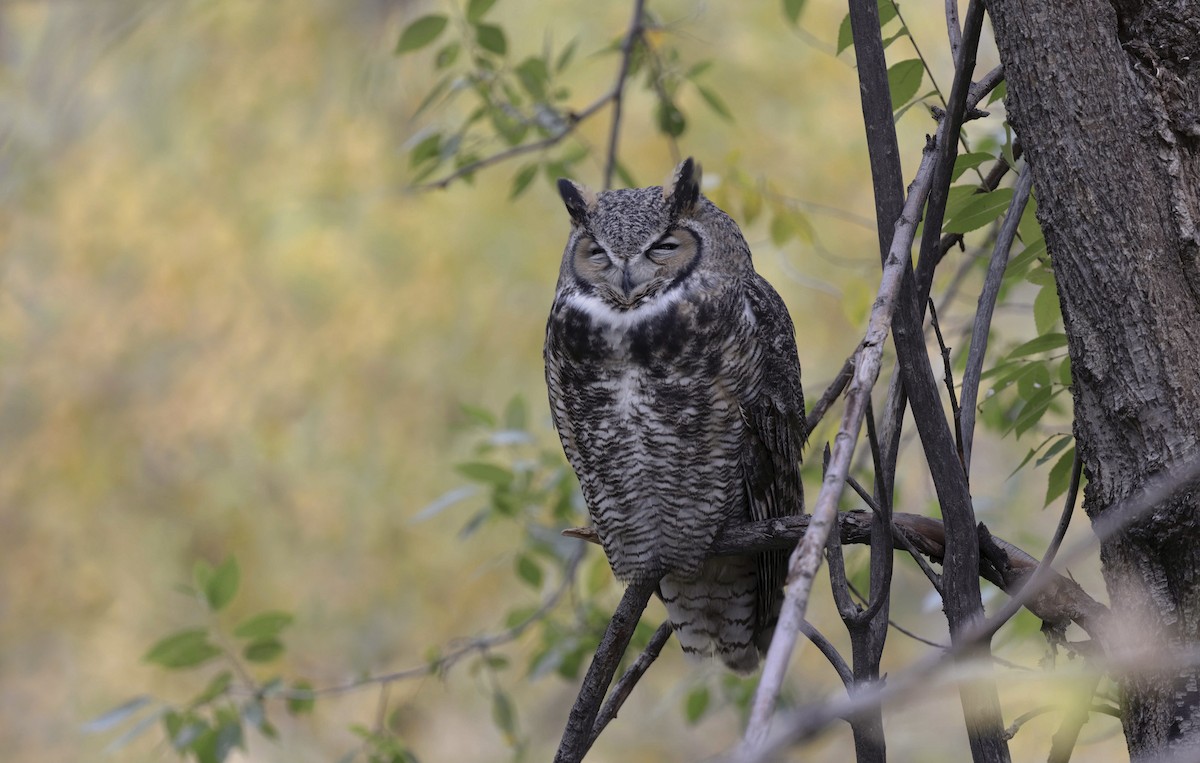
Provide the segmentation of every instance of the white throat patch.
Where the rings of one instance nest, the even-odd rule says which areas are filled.
[[[611,331],[623,333],[640,324],[661,314],[681,300],[685,292],[685,288],[674,288],[650,298],[632,309],[624,311],[616,310],[596,296],[576,293],[567,297],[565,305],[579,310],[587,315],[597,324]]]

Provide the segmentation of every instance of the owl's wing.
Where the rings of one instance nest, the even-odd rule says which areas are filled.
[[[803,513],[803,489],[799,472],[802,448],[807,435],[804,404],[793,324],[782,300],[774,289],[762,277],[754,276],[747,285],[746,296],[748,308],[755,321],[754,335],[761,358],[762,381],[741,400],[747,435],[743,447],[743,469],[751,519],[755,521]],[[778,616],[782,588],[785,582],[789,552],[778,550],[759,554],[758,602],[756,614],[756,633],[768,634]]]

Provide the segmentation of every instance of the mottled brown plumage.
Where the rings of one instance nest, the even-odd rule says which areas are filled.
[[[659,590],[685,653],[717,656],[740,673],[752,670],[769,641],[779,609],[787,552],[705,559],[714,538],[725,525],[802,512],[803,496],[798,467],[805,433],[803,399],[792,323],[780,296],[754,271],[748,246],[734,221],[699,193],[700,169],[688,158],[666,186],[604,192],[597,196],[566,179],[558,184],[572,222],[547,331],[545,359],[552,414],[569,461],[579,477],[591,516],[615,575],[627,581],[665,574]]]

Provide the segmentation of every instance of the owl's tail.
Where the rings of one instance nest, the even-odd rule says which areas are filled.
[[[751,672],[759,665],[761,634],[756,633],[757,562],[754,556],[714,557],[705,562],[696,576],[686,578],[671,574],[661,579],[660,590],[670,620],[685,654],[699,659],[717,656],[733,671],[744,674]]]

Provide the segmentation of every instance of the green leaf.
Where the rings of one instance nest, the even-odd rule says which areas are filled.
[[[515,430],[523,430],[527,428],[528,420],[528,415],[526,403],[521,395],[514,395],[506,405],[503,417],[504,425],[506,429]]]
[[[402,32],[394,52],[396,54],[402,54],[417,50],[426,46],[434,41],[446,28],[449,19],[439,13],[418,18]]]
[[[732,122],[733,118],[732,113],[727,106],[713,90],[704,86],[696,85],[698,91],[704,100],[715,113],[727,121]]]
[[[1073,437],[1069,435],[1061,435],[1051,447],[1047,449],[1046,453],[1041,456],[1036,463],[1037,466],[1041,466],[1058,454],[1065,448],[1073,444]]]
[[[213,678],[202,692],[190,701],[189,708],[195,708],[201,706],[226,693],[232,681],[232,673],[226,670],[219,673]]]
[[[1042,286],[1035,298],[1033,311],[1036,328],[1039,334],[1047,334],[1057,326],[1060,316],[1060,312],[1057,291],[1053,283]]]
[[[1040,391],[1051,387],[1048,363],[1043,360],[1033,362],[1028,365],[1026,373],[1021,374],[1017,381],[1019,395],[1026,400],[1032,399]]]
[[[1046,386],[1037,390],[1028,400],[1011,428],[1015,433],[1019,437],[1039,422],[1057,394]]]
[[[209,724],[204,720],[190,715],[175,731],[170,738],[171,745],[178,751],[186,750],[202,737],[211,731]]]
[[[237,715],[223,716],[216,731],[214,748],[214,758],[217,763],[221,763],[227,758],[234,748],[243,746],[243,731],[240,719]]]
[[[271,661],[281,656],[286,649],[280,640],[273,638],[268,638],[250,642],[243,650],[243,655],[248,661],[261,663]]]
[[[684,75],[684,79],[693,80],[704,74],[713,66],[714,62],[710,59],[706,59],[698,62],[691,66]]]
[[[686,719],[689,724],[694,724],[705,714],[710,702],[710,694],[709,689],[705,686],[700,686],[689,692],[685,701],[685,715]]]
[[[492,7],[497,0],[470,0],[467,7],[467,18],[469,22],[476,23],[480,21]]]
[[[252,639],[275,638],[282,630],[294,621],[294,617],[289,613],[281,611],[268,611],[253,616],[245,620],[234,629],[233,635],[239,638]]]
[[[454,466],[455,470],[470,480],[502,487],[511,484],[514,474],[508,469],[486,462],[468,462]]]
[[[966,172],[977,167],[986,162],[995,158],[993,155],[987,152],[974,152],[960,155],[956,158],[952,174],[952,181],[956,181]]]
[[[435,60],[435,67],[439,70],[447,68],[455,62],[461,50],[461,44],[456,41],[443,46],[436,55]]]
[[[848,13],[843,19],[839,28],[837,54],[853,45],[853,37],[850,17]],[[897,16],[896,7],[888,0],[878,0],[877,7],[881,30],[890,21]]]
[[[1059,459],[1051,469],[1048,479],[1045,505],[1049,504],[1057,498],[1065,494],[1069,486],[1072,467],[1076,449],[1072,447],[1061,455]]]
[[[783,0],[784,12],[786,17],[791,24],[796,25],[800,15],[805,5],[806,0]]]
[[[522,195],[536,176],[539,168],[538,164],[528,164],[521,168],[514,177],[509,199],[515,199]]]
[[[992,90],[985,104],[989,105],[1005,97],[1007,90],[1007,85],[1006,81],[1002,81]]]
[[[838,39],[837,43],[836,54],[839,54],[853,45],[853,38],[851,20],[848,12],[844,17],[839,27]]]
[[[1007,357],[1013,359],[1060,348],[1067,345],[1067,338],[1065,334],[1056,332],[1043,335],[1022,344],[1010,352]]]
[[[212,566],[205,559],[198,559],[193,566],[193,581],[195,586],[198,591],[205,591],[213,572]]]
[[[791,238],[795,235],[796,228],[790,216],[787,212],[781,212],[772,218],[769,228],[770,236],[773,244],[778,247],[782,246]]]
[[[573,40],[562,50],[557,59],[555,65],[555,71],[560,74],[570,63],[574,56],[577,49],[578,40]]]
[[[504,56],[507,52],[507,41],[504,31],[498,26],[487,24],[477,24],[475,28],[476,34],[476,40],[480,47],[499,56]]]
[[[908,103],[918,91],[924,77],[924,67],[920,59],[910,59],[896,63],[888,68],[888,81],[891,94],[893,111]]]
[[[543,579],[543,574],[540,567],[530,556],[522,554],[516,558],[516,569],[518,576],[532,587],[536,589],[540,589]]]
[[[81,730],[86,733],[97,733],[106,731],[120,724],[143,708],[154,701],[154,698],[148,695],[141,695],[122,704],[83,724]]]
[[[240,580],[240,572],[236,557],[230,556],[215,570],[204,588],[205,597],[210,608],[215,611],[222,610],[234,597],[238,589]]]
[[[1002,188],[993,191],[975,194],[970,198],[956,211],[955,215],[944,224],[943,231],[951,233],[966,233],[985,226],[1003,215],[1010,204],[1013,194],[1013,188]]]
[[[287,700],[286,704],[287,710],[291,715],[298,715],[311,712],[315,705],[315,695],[312,691],[312,684],[305,680],[299,680],[293,684],[292,693]]]
[[[428,161],[440,159],[442,135],[439,133],[434,133],[420,140],[410,151],[410,167],[416,167]]]
[[[662,133],[672,137],[679,137],[686,130],[686,119],[681,111],[670,100],[659,100],[655,113],[657,126]]]
[[[517,732],[515,708],[507,694],[500,690],[496,690],[493,695],[492,717],[495,724],[505,735],[510,741],[515,739]]]
[[[221,654],[221,650],[209,642],[207,631],[203,629],[190,629],[177,632],[160,640],[144,655],[143,660],[171,669],[179,669],[197,666]]]
[[[497,425],[496,417],[489,411],[481,407],[465,404],[459,404],[460,412],[474,423],[487,428],[495,428]]]
[[[546,97],[546,87],[549,80],[549,73],[544,61],[534,56],[526,59],[517,66],[515,70],[518,77],[526,91],[537,101],[544,101]]]

